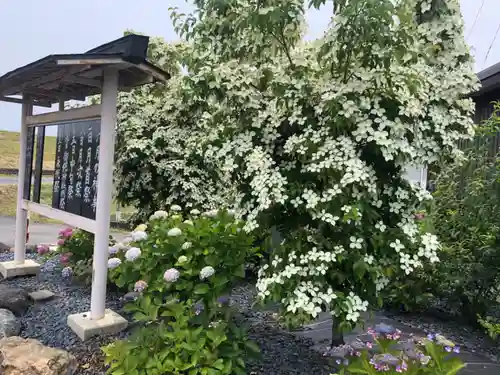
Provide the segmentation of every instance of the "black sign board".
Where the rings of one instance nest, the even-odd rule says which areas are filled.
[[[23,191],[23,199],[30,200],[31,191],[32,169],[34,155],[35,127],[29,127],[27,133],[27,139],[26,160],[25,177]]]
[[[94,120],[71,122],[58,125],[58,130],[56,144],[56,153],[52,200],[52,207],[61,210],[91,219],[95,219],[97,193],[97,182],[100,134],[100,119]]]

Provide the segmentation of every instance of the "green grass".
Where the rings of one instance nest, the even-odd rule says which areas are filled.
[[[17,185],[0,185],[0,216],[8,216],[15,217],[16,215],[17,189]],[[42,184],[41,191],[40,203],[51,205],[52,186],[47,184]],[[40,223],[61,223],[58,221],[41,216],[35,213],[30,213],[30,221]]]
[[[17,132],[12,132],[0,130],[0,168],[18,168],[19,146],[19,138],[20,134]],[[43,167],[46,170],[53,170],[55,162],[56,142],[56,136],[46,136],[45,139],[44,158]]]

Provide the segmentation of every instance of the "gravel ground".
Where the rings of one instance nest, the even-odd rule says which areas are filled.
[[[66,324],[66,319],[69,314],[90,310],[90,288],[71,285],[61,277],[60,273],[53,270],[54,264],[49,261],[43,265],[39,276],[0,281],[5,284],[23,288],[29,291],[48,289],[57,295],[54,299],[31,306],[26,314],[20,318],[22,326],[21,337],[36,339],[46,345],[64,349],[76,356],[81,366],[74,375],[98,375],[105,374],[105,367],[102,360],[101,347],[119,338],[126,338],[130,331],[125,331],[115,336],[94,338],[82,343]],[[251,309],[254,293],[253,288],[242,285],[236,288],[232,295],[232,304],[242,312],[242,318],[251,326],[249,335],[261,348],[262,358],[248,362],[248,375],[329,375],[333,371],[324,357],[310,349],[311,342],[279,330],[276,326],[273,311],[256,311]],[[123,315],[123,302],[119,294],[108,292],[107,307]],[[13,260],[13,254],[4,253],[0,255],[0,261]],[[35,254],[27,254],[27,258],[34,259],[42,263]]]
[[[53,271],[54,263],[48,262],[42,266],[42,271],[38,277],[21,278],[0,281],[5,284],[24,288],[29,291],[34,290],[47,289],[57,294],[53,300],[31,306],[27,313],[20,319],[22,326],[21,336],[36,339],[47,345],[64,349],[75,355],[81,365],[75,375],[98,375],[105,374],[105,368],[102,359],[100,347],[119,338],[125,338],[130,332],[126,331],[116,336],[95,338],[82,343],[66,324],[66,319],[69,314],[90,310],[90,288],[71,285],[61,277],[60,273]],[[248,364],[248,375],[328,375],[333,372],[326,359],[311,349],[312,343],[307,339],[287,333],[277,327],[275,309],[264,310],[252,307],[255,295],[254,289],[247,285],[240,285],[234,289],[231,298],[232,303],[241,313],[241,317],[250,327],[249,336],[261,347],[262,357],[258,360],[251,360]],[[449,321],[443,321],[428,317],[405,315],[390,315],[395,319],[408,326],[432,332],[438,332],[462,344],[464,348],[480,353],[484,353],[493,360],[499,361],[498,355],[499,349],[480,331]],[[123,302],[117,293],[108,292],[107,307],[127,316],[122,310]],[[0,261],[11,260],[14,256],[9,253],[1,253]],[[32,258],[40,261],[35,254],[27,254],[27,258]]]

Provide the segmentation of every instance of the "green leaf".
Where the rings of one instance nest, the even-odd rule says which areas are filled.
[[[210,288],[208,284],[204,284],[198,284],[194,289],[194,294],[201,295],[208,293],[210,290]]]
[[[256,344],[252,341],[248,341],[246,342],[245,343],[245,347],[251,351],[251,352],[256,353],[260,353],[260,349],[257,344]]]

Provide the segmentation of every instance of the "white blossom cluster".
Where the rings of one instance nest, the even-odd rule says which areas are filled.
[[[131,200],[141,191],[145,198],[168,205],[180,201],[189,201],[205,210],[225,205],[229,196],[234,199],[240,216],[246,220],[245,231],[254,231],[268,218],[279,217],[286,222],[285,249],[260,270],[257,287],[260,297],[267,298],[279,294],[289,313],[304,312],[313,316],[326,308],[343,319],[355,322],[367,307],[368,291],[357,279],[354,271],[344,271],[343,265],[352,261],[358,271],[370,276],[370,290],[381,291],[389,281],[382,269],[395,265],[408,274],[427,261],[437,261],[438,241],[433,235],[420,232],[413,216],[417,204],[429,198],[429,194],[405,181],[403,171],[408,164],[429,165],[443,155],[459,156],[457,142],[473,135],[472,101],[466,98],[478,85],[463,35],[463,25],[457,0],[428,1],[404,0],[393,2],[393,12],[377,13],[372,6],[355,13],[352,2],[341,2],[331,25],[323,38],[310,43],[302,42],[304,3],[299,0],[269,4],[257,16],[251,1],[235,0],[233,6],[237,9],[224,32],[218,25],[225,16],[213,2],[206,0],[201,6],[201,17],[193,24],[184,24],[190,35],[191,50],[186,75],[173,79],[167,94],[153,98],[145,98],[144,110],[127,116],[125,141],[127,153],[122,155],[121,164],[134,163],[136,172],[127,172],[121,182],[131,185]],[[324,240],[301,242],[296,238],[304,232]],[[379,43],[362,39],[376,29]],[[221,182],[214,183],[211,172],[203,166],[213,167]],[[343,281],[332,281],[331,275],[345,272]],[[166,199],[162,189],[169,189]]]

